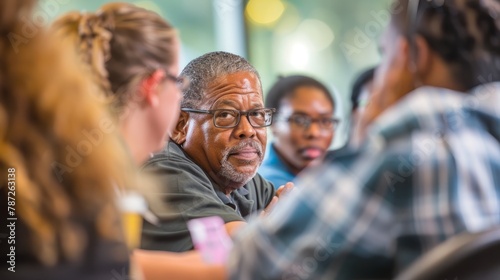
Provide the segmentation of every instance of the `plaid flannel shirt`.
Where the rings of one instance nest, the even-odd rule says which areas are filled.
[[[476,88],[466,94],[440,88],[424,87],[416,90],[381,115],[371,127],[367,143],[359,151],[349,152],[298,180],[297,188],[279,204],[269,218],[253,221],[240,233],[230,257],[229,270],[231,279],[381,279],[392,277],[412,263],[418,257],[450,237],[464,231],[479,231],[500,223],[500,83],[490,83]]]

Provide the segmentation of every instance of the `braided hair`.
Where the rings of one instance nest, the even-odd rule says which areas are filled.
[[[101,7],[96,13],[83,13],[77,12],[69,13],[60,18],[52,25],[55,32],[73,41],[82,59],[88,66],[101,93],[110,100],[113,109],[119,114],[130,101],[140,80],[158,69],[164,69],[174,64],[176,55],[174,46],[177,39],[177,34],[174,28],[159,15],[151,11],[126,3],[111,3]]]
[[[398,12],[393,13],[393,20],[398,31],[407,36],[411,43],[414,35],[418,34],[424,38],[431,49],[439,55],[449,66],[455,82],[463,88],[467,90],[481,84],[500,80],[500,0],[420,0],[414,23],[408,16],[408,0],[396,0],[394,7],[399,7]]]

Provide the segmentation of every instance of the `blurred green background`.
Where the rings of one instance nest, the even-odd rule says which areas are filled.
[[[163,16],[179,30],[182,43],[181,68],[194,58],[211,51],[222,50],[230,51],[244,56],[254,65],[261,75],[265,93],[275,81],[278,75],[297,74],[305,74],[317,78],[334,91],[338,104],[336,113],[342,120],[342,125],[338,128],[333,147],[340,147],[346,140],[348,122],[350,88],[357,74],[366,68],[375,65],[379,59],[377,48],[379,38],[389,19],[389,0],[226,0],[159,0],[155,1],[126,1],[155,11]],[[102,4],[114,1],[96,0],[43,0],[38,3],[38,16],[45,17],[50,21],[65,12],[74,10],[87,11],[96,11]]]

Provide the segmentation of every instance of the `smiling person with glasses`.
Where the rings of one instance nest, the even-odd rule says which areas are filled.
[[[339,120],[334,117],[335,104],[332,96],[327,88],[320,82],[310,77],[299,75],[282,77],[275,83],[266,96],[266,106],[277,110],[277,114],[271,128],[274,138],[268,149],[268,153],[259,171],[262,176],[273,183],[276,187],[284,184],[293,181],[296,175],[314,162],[319,162],[325,154],[333,139]]]
[[[223,219],[227,232],[232,234],[235,229],[245,224],[246,217],[253,213],[269,210],[278,199],[274,196],[282,191],[275,191],[272,184],[259,175],[257,171],[263,160],[267,140],[266,127],[272,125],[274,109],[264,107],[260,78],[256,70],[242,57],[224,52],[212,52],[204,55],[190,62],[180,74],[190,80],[189,87],[184,89],[180,115],[169,142],[160,153],[154,155],[145,165],[144,169],[157,176],[162,185],[160,193],[169,209],[165,211],[155,211],[160,218],[160,225],[145,223],[141,245],[143,249],[159,250],[181,252],[193,249],[193,243],[186,225],[189,220],[217,215]]]

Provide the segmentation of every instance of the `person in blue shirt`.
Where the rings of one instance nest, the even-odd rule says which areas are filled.
[[[333,139],[335,128],[339,121],[334,116],[335,101],[329,91],[323,84],[311,77],[299,75],[280,77],[268,93],[265,102],[267,107],[276,108],[277,114],[271,128],[273,139],[265,159],[259,171],[262,176],[273,183],[276,188],[294,180],[295,176],[304,169],[324,156]]]

